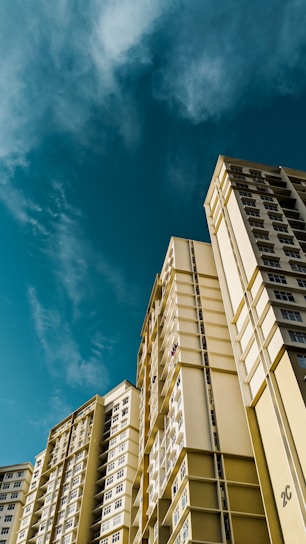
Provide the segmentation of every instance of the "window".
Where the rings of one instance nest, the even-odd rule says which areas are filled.
[[[3,511],[4,506],[2,505],[0,505],[0,511]]]
[[[107,471],[109,472],[113,470],[114,470],[115,464],[116,463],[112,462],[107,466]]]
[[[247,184],[243,183],[236,183],[236,187],[240,189],[249,189],[249,186]],[[241,195],[240,191],[239,192]]]
[[[78,495],[78,490],[75,490],[71,493],[70,497],[70,501],[71,500],[75,499]]]
[[[116,444],[117,438],[112,438],[114,439],[111,439],[109,444],[110,446],[111,447]]]
[[[306,344],[306,333],[302,331],[299,331],[289,330],[289,334],[291,341],[295,342],[302,343]]]
[[[12,521],[12,517],[14,516],[10,515],[6,515],[4,519],[4,522],[10,522]]]
[[[287,281],[285,276],[278,274],[268,274],[269,281],[277,283],[286,284],[287,284]]]
[[[117,532],[113,534],[112,537],[112,543],[117,542],[120,540],[120,532]]]
[[[294,245],[294,242],[292,238],[282,237],[284,236],[279,236],[279,239],[280,243],[286,244],[289,245]]]
[[[117,515],[113,518],[113,526],[116,526],[120,524],[121,522],[121,514]]]
[[[239,195],[250,198],[252,198],[252,193],[245,191],[241,191],[240,189],[239,194]]]
[[[119,458],[118,461],[118,465],[120,465],[124,464],[125,460],[125,456],[123,456]]]
[[[113,423],[117,422],[119,418],[119,414],[115,414],[117,415],[113,416],[112,420],[112,424]]]
[[[242,199],[242,202],[244,206],[253,207],[251,208],[256,208],[256,201],[254,200],[248,200]]]
[[[179,518],[179,509],[180,508],[176,507],[173,513],[173,523],[174,527],[178,522]]]
[[[288,249],[284,249],[284,252],[286,256],[297,258],[301,258],[300,255],[299,251],[296,251]]]
[[[103,515],[108,515],[111,511],[111,505],[107,505],[103,510]]]
[[[176,494],[178,489],[178,484],[177,479],[175,479],[172,487],[172,497],[175,497]]]
[[[18,488],[21,487],[21,481],[16,481],[13,486],[14,488]]]
[[[10,484],[6,483],[5,482],[2,486],[3,489],[8,489],[10,486]]]
[[[297,282],[300,287],[306,288],[306,280],[301,279],[297,279]]]
[[[107,500],[110,499],[112,496],[112,490],[106,492],[104,497],[106,501]]]
[[[265,195],[261,195],[261,199],[265,201],[273,202],[274,198],[273,200],[273,197]],[[259,190],[263,189],[260,186]]]
[[[274,294],[277,300],[283,300],[293,302],[295,302],[294,295],[293,297],[292,293],[284,291],[274,291]]]
[[[123,409],[122,412],[122,416],[124,416],[128,414],[128,407],[127,407]]]
[[[3,527],[1,530],[1,534],[8,534],[9,532],[9,527]]]
[[[302,265],[298,263],[290,263],[291,268],[294,272],[295,271],[306,273],[306,266]]]
[[[263,263],[264,265],[276,268],[280,268],[280,265],[279,260],[275,259],[273,259],[263,258]]]
[[[63,540],[63,544],[70,544],[72,539],[72,537],[71,532],[70,534],[65,536]]]
[[[82,468],[82,463],[79,463],[75,466],[74,470],[74,474],[75,473],[79,472]]]
[[[186,465],[185,461],[184,461],[181,466],[180,469],[180,477],[181,481],[182,481],[186,473]]]
[[[277,205],[273,204],[264,204],[264,208],[268,210],[275,211],[277,211],[278,207]]]
[[[126,447],[126,443],[122,443],[124,444],[119,445],[119,452],[120,452],[124,451]]]
[[[269,245],[261,244],[263,243],[257,243],[259,251],[267,253],[274,253],[274,247]]]
[[[13,499],[18,498],[18,492],[15,492],[11,493],[11,498],[15,498]]]
[[[73,519],[74,518],[70,519],[66,522],[65,526],[65,530],[67,530],[71,528],[72,526],[73,528]]]
[[[281,215],[278,215],[270,213],[268,214],[271,221],[274,221],[283,222],[283,219]]]
[[[129,401],[129,398],[127,397],[125,397],[122,402],[123,405],[127,405]]]
[[[286,233],[288,232],[288,228],[284,226],[273,225],[274,230],[277,232],[282,232]]]
[[[122,499],[118,499],[120,500],[116,500],[115,503],[115,509],[117,509],[121,507],[122,505]]]
[[[186,520],[183,526],[182,535],[184,542],[188,537],[188,520]]]
[[[98,544],[108,544],[108,537],[104,538],[100,541],[100,543]]]
[[[9,504],[8,506],[8,510],[14,510],[15,508],[15,504]]]
[[[125,439],[127,435],[127,431],[125,431],[121,433],[119,437],[121,441],[122,440]]]
[[[299,364],[302,368],[306,368],[306,355],[304,354],[299,354],[298,353],[297,358]]]
[[[269,240],[269,236],[266,232],[254,231],[254,236],[258,239],[265,240]]]
[[[80,482],[80,476],[76,476],[78,477],[73,478],[72,482],[72,486],[78,485]]]
[[[8,479],[12,479],[13,477],[13,472],[8,472],[10,473],[7,473],[5,477]]]
[[[181,501],[182,510],[186,505],[187,503],[187,490],[186,488],[182,494]]]
[[[122,483],[117,486],[116,487],[116,494],[117,494],[123,491],[123,485]]]
[[[254,209],[250,209],[246,208],[246,212],[248,216],[259,217],[260,217],[260,213],[259,210],[255,209],[254,211]]]
[[[113,412],[117,412],[119,409],[119,404],[115,404],[117,405],[114,405],[113,410]]]
[[[107,486],[112,484],[113,482],[113,476],[112,476],[108,478],[107,477],[106,484]]]
[[[117,479],[118,479],[124,476],[124,469],[121,469],[121,470],[117,472]]]
[[[300,312],[291,310],[283,309],[281,309],[282,316],[285,320],[286,319],[294,321],[302,322],[302,318]]]
[[[0,496],[0,500],[5,500],[7,496],[7,494],[5,493],[1,493]]]
[[[264,221],[259,221],[252,219],[250,219],[249,222],[250,226],[257,228],[259,228],[263,229],[264,227]]]

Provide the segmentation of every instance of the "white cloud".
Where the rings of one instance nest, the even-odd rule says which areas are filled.
[[[89,357],[84,358],[81,353],[80,347],[74,338],[71,329],[58,310],[47,308],[43,306],[39,299],[35,288],[31,287],[28,290],[28,297],[36,334],[44,351],[50,374],[63,376],[67,384],[71,386],[84,387],[92,389],[105,388],[109,382],[107,367],[105,361],[113,349],[113,341],[105,338],[97,332],[92,336]]]

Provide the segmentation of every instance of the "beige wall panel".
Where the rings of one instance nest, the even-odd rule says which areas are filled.
[[[236,324],[238,335],[242,329],[243,326],[246,318],[248,314],[248,312],[247,308],[245,304],[243,304],[243,306],[241,310],[238,318]]]
[[[228,497],[230,505],[230,510],[232,511],[244,513],[258,514],[263,515],[264,511],[259,487],[255,488],[245,486],[228,484]]]
[[[200,352],[198,351],[193,351],[185,349],[181,347],[180,350],[180,361],[191,364],[194,364],[202,366],[202,357]]]
[[[190,258],[189,245],[187,240],[181,239],[176,239],[175,237],[174,242],[174,268],[187,270],[190,269],[191,264]]]
[[[258,349],[257,343],[254,339],[254,341],[251,347],[248,352],[247,356],[245,358],[245,362],[247,373],[249,373],[252,369],[257,359],[259,354]]]
[[[281,333],[279,329],[276,329],[267,347],[267,350],[269,354],[271,362],[272,363],[276,357],[283,344],[283,339]]]
[[[274,311],[272,307],[270,307],[262,323],[261,327],[264,337],[267,338],[272,328],[275,323],[276,318],[275,317]]]
[[[269,298],[266,290],[263,290],[257,302],[255,308],[259,319],[264,309],[266,305],[269,301]]]
[[[218,509],[218,502],[217,487],[215,482],[190,481],[189,485],[189,489],[190,503],[193,507],[198,507],[207,508]]]
[[[251,380],[250,381],[250,386],[253,398],[255,397],[265,380],[265,374],[264,369],[262,363],[259,363],[259,364]]]
[[[199,336],[197,335],[191,335],[185,334],[182,332],[181,331],[180,340],[180,344],[182,347],[183,345],[186,350],[186,348],[195,349],[200,349]]]
[[[250,240],[250,238],[245,226],[236,198],[235,194],[236,193],[232,192],[228,201],[227,205],[228,211],[231,217],[232,226],[237,243],[239,247],[239,253],[241,257],[242,262],[247,278],[249,282],[257,266],[257,263]]]
[[[305,478],[306,476],[306,415],[304,403],[301,395],[299,389],[294,373],[292,369],[290,360],[287,353],[285,353],[279,363],[275,371],[276,378],[287,416],[293,437],[299,457],[300,462]]]
[[[271,544],[271,542],[267,530],[266,521],[263,519],[238,516],[232,515],[232,522],[233,530],[234,534],[235,544]],[[281,544],[277,542],[273,542],[273,544]]]
[[[208,416],[206,408],[203,371],[202,369],[189,369],[185,367],[181,369],[182,377],[183,400],[184,404],[184,416],[186,446],[192,448],[196,448],[211,449],[211,444]],[[197,400],[196,404],[194,401],[195,397]]]
[[[202,512],[191,512],[192,541],[199,542],[205,542],[218,543],[222,542],[221,529],[220,519],[219,514],[210,513],[206,511]]]
[[[242,352],[244,352],[248,344],[252,337],[253,331],[253,329],[250,321],[247,325],[245,330],[240,340],[241,348]]]
[[[184,306],[187,306],[192,307],[195,305],[195,301],[193,296],[191,295],[185,295],[178,293],[176,299],[177,304]]]
[[[213,257],[212,249],[210,244],[205,244],[194,242],[194,249],[197,267],[198,274],[203,274],[206,276],[216,276],[216,270]]]
[[[176,292],[184,295],[185,294],[193,295],[194,294],[194,290],[193,285],[185,283],[185,284],[180,283],[177,286]]]
[[[197,323],[193,321],[180,320],[179,323],[179,331],[183,333],[185,332],[186,333],[199,334],[199,328]]]
[[[250,290],[253,299],[255,298],[261,285],[263,280],[260,271],[257,271],[257,274],[255,279]]]
[[[217,424],[221,450],[224,452],[230,452],[233,454],[251,456],[252,452],[243,404],[237,376],[219,372],[211,371],[211,378],[214,395]]]
[[[210,310],[208,310],[205,304],[203,304],[204,318],[205,324],[206,326],[210,324],[211,324],[216,328],[218,325],[223,328],[224,332],[222,333],[228,336],[229,336],[227,325],[226,317],[223,309],[223,313]]]
[[[228,235],[226,227],[224,220],[220,223],[220,226],[216,235],[219,247],[220,256],[223,266],[223,270],[226,280],[229,291],[232,306],[233,314],[235,314],[243,296],[243,292],[234,257]]]
[[[179,317],[179,318],[183,318],[187,319],[196,320],[197,318],[197,316],[195,308],[191,307],[188,308],[188,307],[181,306],[177,308],[177,313]]]
[[[223,353],[228,356],[232,356],[232,349],[231,345],[228,341],[224,341],[219,337],[220,338],[212,337],[207,335],[207,344],[209,352],[216,353]]]
[[[211,367],[221,369],[228,371],[236,372],[236,368],[234,359],[231,355],[231,353],[225,355],[222,353],[214,353],[209,351],[209,363]],[[229,353],[231,349],[231,346],[229,346]],[[220,344],[219,347],[220,349]]]
[[[301,514],[297,497],[294,489],[294,485],[286,453],[269,391],[266,389],[261,396],[255,408],[270,476],[284,538],[286,544],[301,544],[306,542],[306,537],[305,528]],[[291,492],[291,496],[290,500],[286,500],[286,496],[290,496]]]
[[[255,464],[253,458],[245,458],[233,457],[229,456],[224,456],[225,478],[229,481],[241,482],[254,484],[258,484],[258,479]]]
[[[224,312],[224,307],[222,301],[211,298],[207,298],[206,299],[205,294],[202,290],[202,304],[204,311],[205,311]]]

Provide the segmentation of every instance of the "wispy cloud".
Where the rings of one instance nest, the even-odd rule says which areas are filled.
[[[39,428],[40,432],[44,432],[47,434],[51,428],[55,425],[61,420],[69,415],[73,410],[72,406],[68,403],[62,390],[57,387],[49,396],[44,399],[44,406],[41,407],[41,411],[39,411],[39,415],[32,415],[26,418],[26,423],[31,427]]]
[[[99,127],[101,142],[105,138],[106,130],[112,127],[121,134],[128,145],[134,145],[141,135],[141,115],[127,81],[136,81],[144,68],[151,66],[155,99],[167,102],[174,113],[197,123],[209,118],[219,116],[232,108],[239,108],[247,101],[262,100],[267,93],[296,93],[306,86],[304,59],[306,40],[303,22],[306,14],[305,3],[301,0],[269,1],[260,0],[251,4],[243,0],[222,4],[199,0],[103,0],[89,0],[85,6],[78,0],[71,5],[67,0],[54,0],[51,5],[45,0],[40,2],[15,0],[9,7],[0,6],[0,49],[2,56],[0,91],[1,98],[0,109],[0,159],[5,160],[26,156],[50,130],[69,131],[85,145],[90,133],[89,125],[98,110],[104,120]],[[299,77],[291,77],[297,70]],[[158,68],[154,63],[158,56]]]
[[[44,351],[49,370],[55,376],[63,376],[67,384],[71,386],[81,386],[89,388],[105,388],[108,383],[108,373],[106,361],[110,354],[113,348],[113,340],[104,338],[101,333],[97,332],[92,336],[90,352],[87,358],[83,357],[79,346],[75,339],[71,330],[68,324],[57,309],[50,309],[43,306],[39,299],[35,288],[29,286],[28,293],[28,297],[35,329],[38,338]]]

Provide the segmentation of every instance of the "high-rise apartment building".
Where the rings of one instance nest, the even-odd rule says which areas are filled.
[[[214,173],[205,204],[213,251],[242,393],[248,419],[268,520],[274,517],[275,506],[280,522],[283,540],[274,539],[275,544],[283,541],[287,544],[306,543],[305,527],[306,517],[305,501],[306,455],[306,308],[306,173],[287,168],[268,166],[220,156]]]
[[[137,467],[138,441],[138,420],[139,392],[131,383],[125,381],[102,397],[97,395],[86,403],[51,430],[48,439],[46,450],[37,456],[33,474],[21,521],[17,544],[31,543],[36,544],[128,544],[131,490]]]
[[[140,424],[138,468],[133,488],[130,544],[174,544],[201,543],[264,544],[272,541],[266,521],[240,389],[231,343],[211,247],[204,243],[172,238],[161,273],[155,280],[141,335],[142,339],[138,356],[137,385],[140,390]]]
[[[32,463],[23,463],[21,464],[0,467],[0,544],[15,544],[21,516],[33,470]]]

